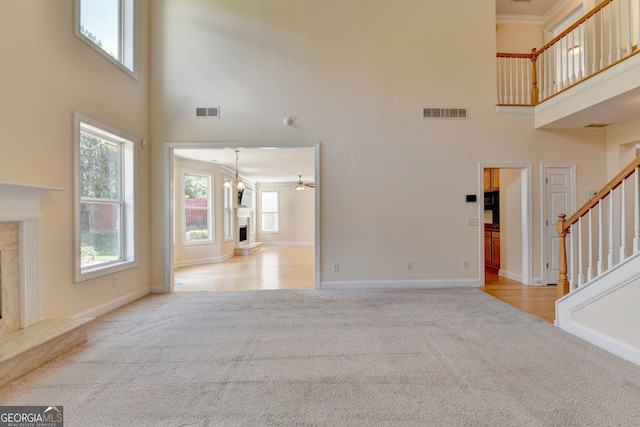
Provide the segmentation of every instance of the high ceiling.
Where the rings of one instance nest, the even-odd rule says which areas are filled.
[[[269,149],[252,147],[240,147],[238,166],[240,174],[255,182],[296,182],[300,174],[304,182],[313,182],[315,174],[314,148],[299,148],[283,147]],[[571,0],[496,0],[496,14],[506,16],[519,16],[542,19],[552,9]],[[235,148],[217,148],[181,149],[174,150],[174,154],[180,158],[197,160],[221,165],[233,170],[235,169]]]

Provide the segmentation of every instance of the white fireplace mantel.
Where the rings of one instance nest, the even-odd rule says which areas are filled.
[[[37,219],[41,217],[40,210],[40,196],[48,192],[55,191],[64,191],[64,189],[60,188],[38,186],[0,182],[0,222],[22,221],[28,219]]]
[[[50,191],[65,191],[60,188],[38,186],[0,182],[0,222],[19,222],[19,252],[20,274],[20,307],[21,327],[25,328],[40,321],[40,312],[39,295],[40,291],[39,274],[39,220],[41,216],[40,209],[40,196]]]

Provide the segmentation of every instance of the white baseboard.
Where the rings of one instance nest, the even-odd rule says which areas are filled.
[[[313,242],[266,242],[262,241],[263,246],[313,246],[316,244]]]
[[[378,280],[356,281],[326,281],[320,283],[320,290],[349,290],[372,289],[417,289],[469,287],[475,287],[480,286],[478,279],[445,279],[443,280]]]
[[[150,292],[150,288],[143,288],[114,300],[73,316],[71,318],[96,318],[112,311],[149,294]]]
[[[174,268],[186,266],[196,265],[203,264],[220,262],[230,258],[234,256],[233,252],[217,257],[211,257],[198,259],[194,259],[179,261],[174,262]]]
[[[630,345],[580,324],[571,321],[564,325],[562,329],[598,347],[630,362],[640,366],[640,349]]]
[[[500,269],[498,273],[499,275],[500,276],[505,277],[509,279],[517,281],[521,283],[522,283],[522,275],[520,274],[514,273],[506,270]]]

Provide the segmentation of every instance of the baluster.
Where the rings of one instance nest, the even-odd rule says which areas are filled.
[[[514,104],[513,83],[514,78],[513,69],[513,61],[509,61],[509,77],[510,75],[509,82],[509,102],[510,104]]]
[[[614,211],[613,207],[614,201],[614,191],[612,190],[609,194],[609,207],[608,244],[609,245],[608,252],[608,261],[607,268],[608,270],[612,268],[614,264],[614,253],[613,244],[614,246],[613,239],[614,234],[613,223],[613,217]]]
[[[604,9],[602,9],[597,13],[599,14],[600,22],[600,29],[602,29],[598,32],[600,36],[600,63],[599,70],[604,68],[604,57],[605,53],[604,46],[604,33],[605,29],[604,22]]]
[[[520,82],[521,78],[520,73],[520,58],[515,58],[514,62],[516,67],[515,78],[516,82],[515,87],[516,87],[515,91],[514,98],[516,104],[520,104]]]
[[[577,281],[576,270],[576,263],[575,238],[576,234],[575,230],[577,226],[575,222],[570,228],[570,282],[569,280],[570,285],[569,288],[574,291],[577,287],[576,279]]]
[[[596,49],[597,43],[596,35],[597,29],[597,17],[594,16],[592,20],[592,27],[593,27],[591,32],[592,36],[592,54],[591,61],[592,67],[591,72],[594,73],[597,71],[597,47]]]
[[[597,272],[598,276],[603,273],[603,232],[602,209],[602,198],[598,202],[599,217],[598,220],[598,251]]]
[[[593,278],[593,249],[592,216],[592,209],[589,209],[588,214],[588,259],[587,278],[587,282],[590,282]]]
[[[627,4],[627,40],[626,55],[630,55],[632,52],[632,28],[633,25],[632,20],[632,9],[631,0],[627,0],[626,4]]]
[[[621,60],[620,59],[622,55],[622,38],[621,40],[622,34],[622,22],[621,5],[622,1],[621,0],[616,2],[617,4],[617,32],[616,30],[617,36],[616,38],[617,42],[616,51],[617,56],[617,60]]]
[[[507,58],[503,58],[502,60],[503,68],[503,103],[508,103],[508,84],[507,63]]]
[[[578,275],[577,286],[580,287],[584,284],[583,263],[583,257],[582,250],[583,252],[582,239],[582,217],[580,217],[577,222],[578,234],[577,240],[578,250]]]
[[[613,42],[614,38],[613,29],[614,22],[612,6],[608,8],[609,12],[609,59],[607,65],[609,65],[613,63]]]
[[[634,178],[635,182],[634,201],[634,227],[633,250],[634,255],[640,248],[640,198],[639,194],[640,190],[640,167],[636,167],[635,172]]]
[[[621,183],[621,228],[620,233],[621,237],[620,250],[620,256],[619,263],[623,262],[626,258],[627,254],[626,245],[626,194],[625,185],[626,179],[623,179]]]
[[[635,45],[640,47],[640,7],[637,7],[637,11],[638,15],[636,18],[638,23],[637,31],[638,29],[638,37]],[[631,16],[631,11],[630,14]]]

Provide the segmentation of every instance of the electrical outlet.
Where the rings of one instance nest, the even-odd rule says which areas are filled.
[[[332,266],[332,271],[334,272],[338,272],[339,270],[339,263],[333,263]]]
[[[463,260],[463,269],[469,269],[469,261],[467,260]]]
[[[114,287],[118,286],[119,282],[119,277],[116,275],[112,277],[112,286]]]
[[[407,270],[412,270],[413,266],[412,262],[408,262],[407,265]]]

